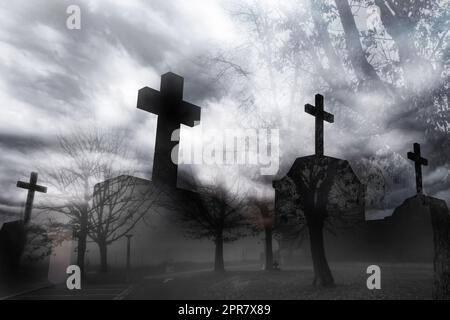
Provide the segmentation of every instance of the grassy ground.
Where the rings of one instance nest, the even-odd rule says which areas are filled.
[[[127,299],[255,299],[259,300],[268,299],[431,299],[432,273],[432,264],[381,264],[381,290],[368,290],[366,286],[367,275],[366,270],[368,264],[356,263],[346,264],[331,264],[337,287],[327,289],[312,287],[313,271],[310,267],[270,272],[260,271],[229,271],[224,274],[217,274],[210,272],[189,273],[164,277],[148,278],[138,285]]]

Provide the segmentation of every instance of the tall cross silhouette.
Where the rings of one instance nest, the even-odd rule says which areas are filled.
[[[424,158],[421,157],[420,143],[414,143],[413,148],[414,148],[414,152],[408,152],[407,155],[410,160],[414,161],[415,165],[416,183],[417,194],[422,194],[423,190],[422,183],[422,171],[421,167],[422,165],[427,166],[428,164],[428,160]]]
[[[34,198],[35,191],[36,192],[40,192],[45,193],[47,192],[47,188],[43,186],[39,185],[37,185],[38,174],[36,172],[32,172],[30,176],[30,180],[27,184],[27,182],[18,181],[17,183],[17,187],[25,189],[29,190],[28,191],[25,209],[24,220],[24,224],[26,224],[30,221]]]
[[[315,94],[315,106],[308,104],[305,105],[305,112],[315,117],[315,152],[316,156],[323,156],[324,152],[324,140],[323,136],[324,132],[324,120],[330,123],[334,123],[334,115],[325,111],[324,110],[324,97],[319,94]]]
[[[162,75],[161,80],[160,91],[147,87],[140,89],[138,95],[137,108],[153,113],[158,115],[155,147],[152,176],[152,181],[167,184],[175,188],[177,183],[178,155],[177,145],[179,136],[175,140],[172,134],[179,134],[180,125],[183,124],[192,127],[200,120],[201,108],[188,102],[183,101],[183,90],[184,78],[175,74],[170,72]]]

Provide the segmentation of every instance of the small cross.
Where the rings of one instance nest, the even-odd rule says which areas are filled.
[[[179,142],[177,139],[173,139],[172,135],[179,130],[181,124],[193,127],[200,119],[201,108],[187,102],[183,101],[183,88],[184,78],[175,74],[170,72],[162,75],[161,80],[160,91],[145,87],[139,90],[138,95],[137,108],[153,113],[158,115],[155,147],[152,177],[152,181],[164,183],[176,187],[177,182],[178,156],[176,148]],[[171,158],[176,156],[176,160]]]
[[[428,160],[424,158],[421,157],[420,143],[414,143],[414,152],[409,152],[407,153],[408,159],[412,160],[415,164],[416,184],[417,194],[422,194],[423,190],[422,185],[422,171],[421,167],[422,165],[427,166],[428,164]]]
[[[323,138],[324,126],[323,122],[326,121],[330,123],[334,123],[334,115],[325,111],[324,110],[324,97],[319,94],[315,94],[315,106],[308,104],[305,105],[305,112],[315,117],[315,154],[318,156],[323,156],[324,152],[324,143]]]
[[[17,187],[25,189],[29,190],[28,191],[25,209],[24,220],[24,224],[28,223],[31,217],[31,215],[33,204],[34,196],[35,192],[47,193],[47,188],[43,186],[37,185],[38,174],[36,172],[32,172],[30,176],[30,180],[29,183],[20,181],[17,182]]]

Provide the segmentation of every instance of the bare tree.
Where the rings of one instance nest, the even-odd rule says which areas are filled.
[[[239,180],[235,179],[231,184],[226,184],[218,179],[214,179],[212,183],[205,185],[201,185],[197,184],[192,188],[195,192],[179,189],[167,192],[168,200],[164,201],[160,201],[160,205],[175,212],[174,217],[184,228],[186,236],[193,239],[208,239],[214,242],[215,246],[214,270],[220,272],[225,271],[223,253],[223,247],[224,243],[231,242],[239,239],[246,235],[248,230],[248,222],[244,213],[245,209],[247,208],[245,195],[240,188]]]
[[[276,227],[276,219],[274,207],[274,203],[273,199],[267,199],[254,196],[248,199],[248,207],[247,212],[250,217],[249,217],[251,229],[255,232],[264,232],[264,238],[265,266],[265,270],[272,270],[274,265],[273,252],[273,248],[272,244],[273,240],[273,235],[275,231]]]
[[[78,242],[77,251],[77,265],[84,271],[86,246],[89,229],[89,217],[92,212],[93,187],[97,183],[105,179],[105,173],[109,174],[106,178],[110,177],[111,172],[120,172],[120,166],[127,154],[126,132],[119,130],[110,131],[91,128],[76,128],[68,135],[58,137],[58,154],[41,169],[42,175],[53,192],[42,207],[46,211],[64,215],[73,229]]]
[[[150,181],[130,176],[122,176],[116,177],[95,185],[92,208],[88,217],[88,236],[98,245],[100,253],[100,272],[104,273],[108,270],[107,259],[107,249],[109,245],[127,235],[144,216],[149,213],[150,208],[154,206],[163,189],[155,187]]]

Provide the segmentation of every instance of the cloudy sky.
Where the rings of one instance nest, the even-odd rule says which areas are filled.
[[[75,127],[93,126],[104,128],[120,128],[132,131],[133,146],[139,151],[141,159],[140,176],[150,178],[156,120],[155,116],[136,109],[137,90],[145,86],[159,89],[160,75],[170,70],[185,77],[185,99],[202,107],[202,130],[208,132],[206,140],[210,142],[221,135],[222,130],[253,126],[252,113],[247,110],[242,111],[242,89],[252,88],[255,102],[268,107],[254,116],[261,117],[273,113],[273,97],[268,92],[272,80],[278,84],[277,107],[283,109],[281,125],[268,128],[282,130],[296,127],[296,139],[292,141],[292,153],[301,156],[313,153],[313,120],[301,113],[303,104],[313,102],[313,95],[320,87],[313,88],[300,83],[298,92],[291,101],[288,89],[284,89],[284,76],[279,72],[271,78],[258,73],[258,61],[241,53],[253,46],[247,28],[232,14],[237,2],[229,1],[191,0],[110,1],[39,1],[18,0],[0,4],[0,133],[0,184],[3,189],[0,199],[1,211],[10,210],[12,206],[21,206],[27,192],[14,187],[18,179],[27,179],[30,171],[49,161],[44,157],[53,152],[57,135],[69,134]],[[329,106],[336,114],[335,125],[326,125],[326,154],[354,159],[359,155],[392,158],[411,176],[413,171],[405,156],[416,139],[420,141],[420,130],[412,130],[406,126],[399,127],[387,125],[391,119],[379,104],[379,96],[362,96],[359,114],[364,114],[365,124],[355,123],[344,108],[338,111]],[[205,61],[205,56],[219,55],[224,52],[256,70],[250,82],[243,85],[241,80],[218,76]],[[66,26],[67,6],[77,4],[81,9],[81,30],[69,30]],[[442,183],[442,177],[448,176],[448,170],[439,166],[426,174],[425,184]],[[414,192],[412,178],[394,191],[396,201]],[[449,199],[448,183],[432,194]],[[290,10],[293,1],[283,1],[283,10]],[[357,20],[364,30],[365,14],[360,14]],[[221,63],[236,71],[236,65]],[[304,73],[303,81],[307,82],[308,74]],[[340,25],[332,26],[339,32]],[[239,126],[234,121],[240,116]],[[424,153],[432,151],[425,146]],[[259,1],[267,6],[269,1]],[[183,129],[182,136],[189,133]],[[288,106],[289,101],[297,103]]]
[[[70,30],[66,28],[67,8],[73,1],[44,1],[37,5],[29,1],[17,1],[13,5],[5,3],[0,5],[0,16],[3,24],[0,33],[0,102],[0,135],[1,161],[0,182],[4,190],[1,201],[5,204],[24,198],[26,191],[17,190],[14,183],[19,179],[27,179],[30,171],[36,169],[36,160],[42,160],[42,150],[51,150],[57,134],[64,134],[76,127],[91,122],[100,127],[118,127],[133,129],[135,145],[148,157],[147,167],[151,169],[151,163],[156,117],[136,109],[137,90],[145,86],[159,88],[160,74],[172,71],[186,76],[185,99],[195,103],[201,103],[213,98],[217,92],[200,76],[193,59],[215,43],[233,38],[233,27],[218,3],[210,1],[80,1],[76,3],[81,9],[81,30]]]

